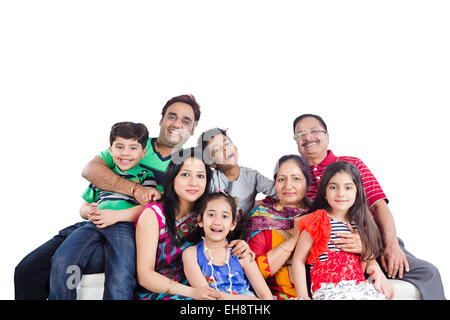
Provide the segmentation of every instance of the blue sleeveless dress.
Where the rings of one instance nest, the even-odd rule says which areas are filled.
[[[223,292],[235,294],[255,296],[250,287],[250,283],[246,277],[237,257],[233,257],[230,253],[229,264],[218,266],[210,263],[206,257],[203,249],[204,239],[196,245],[197,253],[197,261],[210,287]]]

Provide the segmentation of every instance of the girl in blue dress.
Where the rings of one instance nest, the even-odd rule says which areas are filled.
[[[239,259],[231,254],[227,238],[228,234],[236,228],[236,204],[235,199],[223,191],[207,194],[202,204],[197,217],[199,227],[203,228],[204,238],[197,245],[186,248],[183,253],[183,266],[186,277],[190,285],[197,288],[209,286],[221,294],[219,299],[227,300],[238,299],[261,299],[272,300],[272,294],[258,268],[256,262],[248,254],[244,259]]]

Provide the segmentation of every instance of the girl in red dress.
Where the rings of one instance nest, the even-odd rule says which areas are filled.
[[[345,299],[380,299],[391,298],[393,293],[392,285],[388,282],[375,259],[382,253],[383,246],[380,234],[367,206],[362,180],[358,171],[350,162],[340,161],[328,166],[322,177],[317,194],[309,214],[299,221],[298,226],[300,234],[293,259],[293,265],[294,281],[298,299],[310,299],[306,279],[305,263],[311,264],[311,289],[312,299]],[[360,255],[341,251],[332,243],[337,239],[336,232],[355,232],[355,228],[359,232],[363,249]],[[367,281],[364,273],[369,275],[373,281]]]

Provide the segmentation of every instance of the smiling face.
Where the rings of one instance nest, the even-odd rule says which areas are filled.
[[[338,217],[344,218],[349,210],[353,205],[355,201],[357,192],[357,188],[350,174],[341,171],[336,173],[329,181],[326,188],[326,199],[330,207],[330,213]]]
[[[277,195],[279,199],[279,203],[284,206],[300,208],[303,207],[303,199],[307,192],[306,184],[306,180],[304,175],[301,169],[296,161],[292,160],[287,160],[281,164],[278,170],[275,181],[275,190]]]
[[[308,117],[303,119],[296,124],[295,131],[295,136],[300,132],[307,132],[301,139],[296,139],[298,150],[301,155],[310,165],[319,163],[326,158],[329,142],[329,138],[328,133],[324,132],[325,130],[321,124],[320,121],[313,117]]]
[[[116,137],[111,147],[110,148],[110,152],[114,162],[119,169],[124,172],[136,166],[139,162],[144,157],[146,153],[146,149],[143,149],[141,144],[135,139],[127,139],[119,137]]]
[[[208,240],[218,242],[226,240],[226,237],[230,231],[233,231],[236,225],[236,221],[233,221],[232,209],[230,205],[225,198],[218,198],[217,199],[213,199],[208,202],[205,209],[203,213],[202,220],[197,224],[204,229],[205,236]]]
[[[236,166],[238,162],[238,153],[237,149],[233,144],[230,139],[228,139],[224,134],[220,134],[213,137],[208,143],[208,149],[212,158],[214,162],[211,166],[219,168],[219,169],[224,166]]]
[[[204,163],[200,160],[196,158],[190,158],[185,160],[179,172],[175,178],[174,183],[174,189],[180,200],[192,203],[199,199],[204,193],[207,182],[207,178],[206,169]]]
[[[175,102],[169,106],[160,122],[160,133],[158,139],[159,142],[172,148],[178,146],[180,147],[188,140],[189,136],[194,134],[195,125],[194,116],[194,111],[190,105],[182,102]]]

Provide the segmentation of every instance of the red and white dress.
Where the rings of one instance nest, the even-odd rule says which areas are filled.
[[[351,232],[345,223],[337,221],[330,217],[326,210],[318,210],[299,221],[299,232],[306,230],[310,235],[314,242],[307,260],[307,263],[311,265],[311,291],[313,300],[362,300],[385,299],[385,296],[377,291],[372,284],[365,279],[364,273],[360,264],[360,255],[344,252],[334,246],[332,241],[339,238],[334,233],[341,232]],[[357,226],[352,223],[352,226],[355,230]]]

